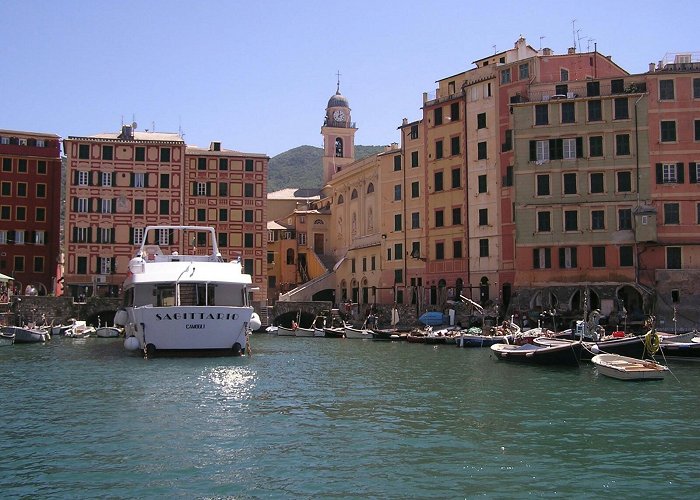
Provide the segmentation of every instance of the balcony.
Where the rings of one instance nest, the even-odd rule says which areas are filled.
[[[627,94],[637,94],[646,93],[646,82],[641,81],[639,82],[625,82],[621,85],[613,85],[611,84],[592,86],[588,84],[596,82],[570,84],[572,85],[567,85],[566,93],[557,93],[557,89],[550,87],[540,90],[533,90],[528,93],[522,94],[515,96],[511,99],[511,103],[526,102],[544,102],[556,100],[569,100],[579,98],[610,97],[611,96],[623,96]],[[519,100],[514,98],[519,97]]]

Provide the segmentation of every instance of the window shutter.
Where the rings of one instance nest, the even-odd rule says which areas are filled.
[[[115,234],[115,228],[111,228],[110,233],[110,242],[112,243],[116,243]]]
[[[97,257],[96,262],[95,274],[100,274],[101,269],[100,268],[101,261],[101,257]]]
[[[113,198],[111,201],[111,211],[112,213],[116,213],[116,198]]]
[[[87,230],[87,243],[92,243],[92,227],[89,227]]]
[[[210,182],[209,181],[206,185],[206,196],[211,196],[211,191],[212,183]]]
[[[656,167],[656,183],[659,184],[663,184],[663,171],[662,164],[657,162]]]
[[[577,249],[576,247],[572,247],[571,250],[571,264],[572,268],[576,268],[577,266]]]
[[[191,190],[190,195],[192,196],[196,196],[196,182],[191,182]]]
[[[72,210],[73,212],[77,212],[78,210],[78,198],[74,198],[76,197],[72,198]]]
[[[538,269],[539,267],[539,249],[533,249],[533,269]]]
[[[690,162],[689,165],[689,182],[692,183],[697,183],[697,167],[695,162]]]
[[[149,186],[149,173],[144,173],[144,188],[148,188]]]
[[[72,242],[74,242],[74,243],[78,241],[78,229],[77,227],[73,227],[72,234]]]
[[[111,177],[112,175],[112,187],[116,187],[116,172],[112,172]]]
[[[111,274],[114,274],[116,271],[116,258],[112,258],[111,263],[111,270],[110,268]]]
[[[678,162],[677,165],[677,182],[681,184],[685,183],[684,182],[684,163],[682,162]]]
[[[79,173],[78,171],[74,171],[73,174],[73,185],[78,185],[79,179]]]
[[[545,268],[551,268],[551,250],[550,248],[546,248],[544,249],[545,253]]]
[[[97,236],[97,243],[102,243],[102,233],[100,229],[98,227]]]
[[[92,186],[93,184],[93,173],[90,171],[87,176],[88,182],[88,186]]]
[[[134,244],[134,229],[135,228],[131,227],[129,229],[129,244],[132,245]]]
[[[583,158],[583,138],[581,137],[576,137],[576,158]]]
[[[564,268],[565,266],[565,249],[560,247],[559,250],[559,266],[560,268]]]
[[[536,161],[536,149],[537,151],[536,141],[532,140],[528,142],[530,143],[530,161]]]
[[[129,186],[131,187],[135,187],[135,175],[132,171],[130,174],[130,182]]]

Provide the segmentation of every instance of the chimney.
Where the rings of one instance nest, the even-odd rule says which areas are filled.
[[[570,47],[567,52],[569,55],[577,53],[576,52],[576,48],[574,47]]]
[[[649,72],[654,72],[655,70],[655,63],[651,62],[650,64],[649,62]]]
[[[542,51],[544,56],[551,56],[553,53],[552,49],[547,47],[546,47],[542,49]]]
[[[132,126],[126,125],[122,125],[122,130],[120,136],[119,134],[119,139],[126,140],[133,140],[133,131],[134,127]]]
[[[213,141],[210,143],[210,147],[209,150],[212,151],[221,151],[221,142],[217,141]]]

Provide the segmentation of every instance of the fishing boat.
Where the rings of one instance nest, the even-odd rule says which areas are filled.
[[[581,355],[583,348],[581,341],[576,341],[559,345],[549,346],[544,346],[528,343],[520,345],[508,344],[493,344],[490,348],[497,359],[525,363],[545,365],[563,365],[578,366],[581,359]]]
[[[331,327],[324,327],[323,329],[325,337],[330,338],[345,338],[345,331],[344,327],[333,326]]]
[[[43,343],[51,339],[50,332],[36,328],[12,326],[3,326],[0,330],[1,333],[14,335],[14,343]]]
[[[259,329],[262,323],[248,300],[253,287],[251,276],[243,272],[240,259],[225,262],[218,248],[214,227],[188,226],[162,226],[146,226],[143,236],[143,242],[128,267],[128,275],[123,286],[126,306],[115,314],[115,324],[125,328],[125,349],[132,351],[141,351],[149,358],[158,354],[219,354],[240,355],[245,353],[250,332]],[[200,241],[204,235],[208,244],[187,255],[174,251],[166,255],[159,245],[146,244],[150,241],[173,241],[183,249],[186,241]]]
[[[295,336],[295,329],[290,327],[286,327],[278,324],[276,332],[278,336]]]
[[[315,335],[315,329],[313,328],[307,328],[299,327],[294,330],[294,336],[297,337],[314,337]]]
[[[689,342],[671,342],[662,340],[660,345],[661,351],[664,357],[679,360],[679,359],[700,361],[700,337],[692,337]]]
[[[600,354],[593,357],[591,360],[596,366],[599,374],[622,380],[656,380],[663,379],[669,371],[668,367],[650,360],[645,360],[613,354]]]
[[[64,336],[69,337],[76,338],[80,338],[87,337],[93,335],[96,331],[95,327],[87,325],[86,321],[74,320],[72,325],[64,332]]]
[[[0,332],[0,346],[4,346],[13,345],[15,340],[15,335],[14,333],[10,333]]]
[[[352,339],[372,339],[372,334],[371,330],[364,328],[356,328],[346,324],[344,327],[345,338]]]
[[[120,328],[113,326],[100,326],[95,331],[95,336],[101,338],[115,338],[120,336],[122,332]]]
[[[646,349],[645,340],[645,336],[638,336],[631,335],[618,338],[613,337],[605,338],[595,341],[582,341],[583,349],[581,353],[581,359],[586,360],[590,360],[594,355],[606,353],[640,358],[650,354]],[[556,337],[541,336],[535,338],[532,343],[544,346],[564,345],[573,343],[578,341]]]

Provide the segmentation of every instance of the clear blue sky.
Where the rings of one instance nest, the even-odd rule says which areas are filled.
[[[211,140],[221,140],[224,148],[274,155],[299,145],[321,146],[320,130],[327,101],[336,91],[336,71],[341,73],[341,92],[348,98],[358,130],[357,145],[383,145],[400,140],[397,128],[403,118],[419,119],[423,92],[433,92],[435,81],[473,67],[473,60],[510,48],[521,34],[535,48],[550,47],[559,55],[575,42],[585,51],[594,47],[631,73],[647,72],[648,64],[662,59],[667,52],[700,52],[697,25],[700,14],[699,3],[689,0],[619,2],[592,0],[584,2],[493,2],[425,0],[272,1],[80,0],[0,0],[0,128],[56,133],[62,137],[118,131],[122,122],[136,120],[139,128],[175,133],[181,127],[188,145],[207,146]]]

